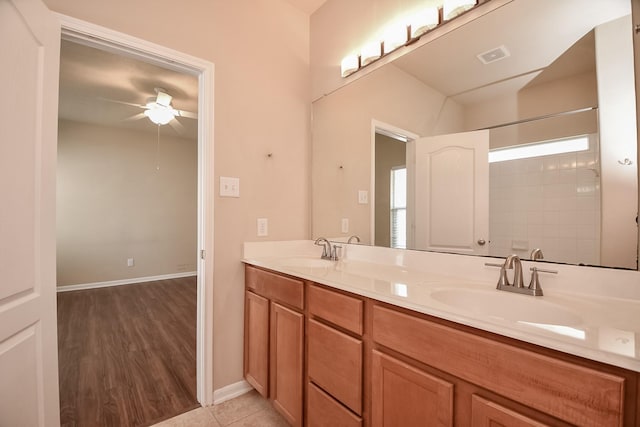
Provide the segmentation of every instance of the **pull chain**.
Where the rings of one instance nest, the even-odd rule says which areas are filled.
[[[156,157],[156,170],[160,170],[159,159],[160,161],[159,152],[160,132],[160,125],[158,125],[157,128],[157,138]]]

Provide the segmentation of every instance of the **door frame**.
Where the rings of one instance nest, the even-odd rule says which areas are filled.
[[[376,159],[375,155],[376,139],[376,134],[381,134],[407,143],[407,163],[414,161],[413,156],[413,146],[411,142],[416,139],[420,138],[420,135],[412,132],[376,119],[372,119],[370,133],[370,151],[371,155],[370,164],[370,195],[369,193],[370,213],[369,219],[370,227],[370,244],[375,246],[375,183]],[[413,189],[412,177],[407,176],[407,189],[408,195]],[[407,206],[407,226],[410,227],[414,219],[409,216],[410,211]],[[409,238],[406,243],[409,245]]]
[[[210,62],[122,33],[65,15],[54,13],[60,21],[62,39],[126,56],[176,71],[198,77],[198,188],[197,227],[198,231],[197,298],[196,368],[197,388],[197,399],[202,406],[213,405],[213,329],[214,217],[214,198],[212,181],[214,174],[214,128],[213,124],[214,110],[214,64]]]

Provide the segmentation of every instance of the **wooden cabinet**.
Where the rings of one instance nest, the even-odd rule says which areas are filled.
[[[464,382],[511,400],[516,405],[524,406],[539,419],[556,418],[556,425],[574,425],[600,427],[624,425],[625,395],[631,390],[625,389],[626,376],[608,373],[532,351],[488,337],[484,334],[469,332],[428,319],[424,316],[405,313],[393,307],[374,305],[372,309],[373,325],[372,336],[376,343],[401,353],[419,362]],[[636,384],[637,376],[633,374],[626,377]],[[490,412],[483,412],[497,417],[497,408]],[[405,393],[398,399],[409,398],[409,393]]]
[[[395,426],[412,427],[453,427],[453,409],[454,385],[413,367],[396,359],[374,350],[372,354],[372,427],[391,427]]]
[[[309,380],[319,386],[358,415],[362,415],[362,385],[363,371],[362,366],[363,350],[362,341],[347,335],[314,320],[309,320],[308,327],[308,372]]]
[[[362,419],[354,414],[325,392],[310,382],[307,388],[308,401],[307,412],[308,427],[362,427]]]
[[[343,425],[348,426],[361,424],[363,412],[364,358],[363,329],[364,303],[362,299],[327,289],[311,283],[307,288],[308,307],[307,336],[308,344],[307,360],[308,378],[307,391],[308,395],[307,406],[309,417],[308,425]],[[323,421],[311,417],[323,414]]]
[[[245,267],[246,292],[245,305],[244,374],[246,379],[260,394],[271,399],[274,406],[292,426],[303,426],[304,362],[304,282],[299,280],[249,266]]]
[[[302,411],[303,407],[303,383],[304,315],[275,303],[271,304],[271,329],[270,376],[271,380],[270,395],[274,405],[283,416],[293,425],[301,425],[303,417]]]
[[[248,291],[245,294],[245,340],[244,363],[244,375],[248,383],[252,385],[262,396],[268,397],[269,352],[269,301],[265,298]]]
[[[640,418],[640,377],[638,373],[551,350],[334,289],[247,265],[246,272],[245,326],[245,379],[272,402],[291,425],[315,427],[424,426],[504,427],[635,426]]]
[[[473,394],[472,399],[472,427],[496,427],[500,426],[519,427],[548,427],[548,424],[544,424],[534,420],[519,413],[483,398]]]

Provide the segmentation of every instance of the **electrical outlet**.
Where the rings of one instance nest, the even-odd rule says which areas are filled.
[[[359,190],[358,193],[358,203],[361,204],[368,204],[368,191],[364,190]]]
[[[348,233],[349,231],[349,219],[347,218],[342,218],[341,223],[341,232],[344,233]]]
[[[240,197],[240,192],[239,187],[240,185],[239,178],[233,177],[224,177],[220,176],[220,197]]]
[[[258,218],[257,221],[257,236],[262,237],[268,236],[268,219],[266,218]]]
[[[135,263],[134,260],[134,258],[128,258],[127,261],[127,266],[129,267],[133,267]]]

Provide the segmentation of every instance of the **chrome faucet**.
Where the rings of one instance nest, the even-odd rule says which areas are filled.
[[[348,238],[347,244],[351,244],[353,239],[354,241],[355,239],[356,243],[360,243],[360,239],[357,235],[353,235]]]
[[[332,249],[331,244],[327,239],[323,237],[320,237],[316,239],[314,244],[319,246],[323,244],[323,251],[321,257],[321,259],[327,259],[331,260],[332,258]]]

